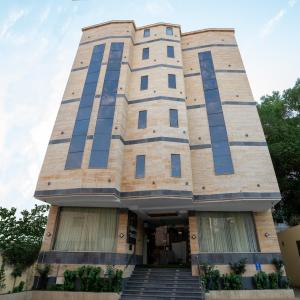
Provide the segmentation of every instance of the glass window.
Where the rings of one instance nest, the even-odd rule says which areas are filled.
[[[66,166],[65,164],[65,169],[72,169],[81,168],[81,165],[83,156],[83,152],[73,152],[75,153],[69,152],[67,157]]]
[[[86,251],[109,252],[114,252],[115,249],[117,229],[117,210],[114,208],[102,208],[62,207],[60,210],[60,217],[54,246],[54,250],[65,251]]]
[[[110,150],[94,150],[94,148],[91,152],[91,154],[89,164],[89,168],[107,168],[108,163],[109,151]],[[95,147],[94,145],[93,147]]]
[[[178,110],[176,109],[170,109],[169,111],[170,123],[170,127],[178,127]]]
[[[169,35],[173,35],[173,28],[171,27],[166,27],[166,34]]]
[[[149,48],[143,48],[142,57],[143,60],[149,59]]]
[[[143,129],[147,127],[147,111],[145,110],[143,111],[139,111],[138,122],[138,127],[139,129]]]
[[[149,29],[144,29],[144,33],[143,36],[145,37],[149,37],[150,35],[150,29],[148,28]]]
[[[171,154],[171,176],[174,177],[181,177],[181,164],[180,155],[178,154]]]
[[[197,212],[198,230],[200,236],[199,241],[200,252],[256,252],[258,251],[255,228],[254,226],[252,214],[248,212]]]
[[[148,88],[148,75],[143,75],[145,76],[141,76],[140,90],[147,90]]]
[[[168,86],[169,88],[173,88],[176,89],[176,75],[174,74],[168,74]]]
[[[167,46],[167,57],[172,58],[174,58],[175,57],[174,52],[174,47],[172,46]]]
[[[137,155],[136,158],[136,168],[135,177],[138,178],[144,178],[145,176],[145,155]]]

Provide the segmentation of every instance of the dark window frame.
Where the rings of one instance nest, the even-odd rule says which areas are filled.
[[[138,179],[145,178],[145,164],[146,156],[144,155],[138,155],[136,156],[135,169],[135,178]],[[142,163],[144,164],[139,166],[140,163]],[[142,168],[140,171],[139,168]]]
[[[141,110],[143,111],[139,111],[138,118],[138,129],[143,129],[147,128],[147,110]]]
[[[175,46],[167,45],[167,57],[170,58],[175,58],[175,54],[174,47]]]
[[[149,47],[145,47],[147,48],[143,48],[142,51],[142,60],[146,60],[149,59],[150,55],[150,51]]]
[[[299,257],[300,255],[300,240],[297,240],[296,243],[298,251]]]
[[[174,74],[168,74],[168,88],[176,89],[177,88],[176,81],[176,75]]]
[[[149,79],[148,75],[145,75],[141,76],[140,86],[140,90],[148,90],[148,87]]]
[[[150,37],[150,28],[146,28],[145,30],[144,28],[143,37],[145,38],[146,37]]]
[[[169,109],[169,115],[170,127],[176,128],[180,127],[179,126],[178,110],[176,109]]]
[[[173,27],[168,26],[167,28],[166,26],[166,35],[173,36]]]
[[[179,154],[171,154],[171,177],[177,178],[181,178],[181,155]],[[178,165],[175,164],[178,163]]]

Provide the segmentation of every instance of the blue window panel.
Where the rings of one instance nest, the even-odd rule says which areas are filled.
[[[105,80],[112,81],[118,81],[120,73],[119,71],[114,71],[110,70],[106,72],[105,76]]]
[[[144,29],[143,37],[149,37],[150,35],[150,29]]]
[[[78,136],[73,136],[71,140],[69,151],[70,152],[83,152],[84,150],[85,145],[86,137],[85,135],[82,135]]]
[[[220,98],[218,89],[213,89],[215,90],[205,90],[204,93],[205,97],[205,101],[210,102],[220,102]]]
[[[99,64],[100,62],[98,63],[94,62],[90,64],[88,69],[88,73],[99,73],[100,68]],[[102,62],[102,59],[101,60]]]
[[[103,88],[102,92],[105,96],[105,94],[109,95],[116,94],[117,92],[118,84],[118,80],[106,80],[104,86],[103,84]]]
[[[204,52],[200,52],[199,55],[200,62],[204,61],[205,60],[212,60],[211,52],[210,51],[206,51]]]
[[[227,175],[232,174],[234,173],[231,156],[221,156],[223,157],[219,157],[215,158],[215,161],[214,166],[216,174],[221,175]]]
[[[210,127],[217,126],[224,126],[225,122],[224,121],[223,113],[221,112],[218,113],[209,115],[209,125]]]
[[[211,140],[215,171],[216,175],[230,174],[234,173],[227,133],[222,108],[218,87],[217,81],[215,77],[215,72],[211,53],[210,51],[206,51],[198,54],[203,86],[207,113]]]
[[[88,73],[86,79],[85,83],[97,83],[98,81],[99,76],[99,72],[96,72],[92,73]]]
[[[171,154],[171,176],[174,177],[181,177],[181,162],[180,155],[178,154]]]
[[[166,27],[166,34],[169,35],[173,35],[173,28],[171,27]]]
[[[141,76],[140,90],[147,90],[148,88],[148,75],[143,75],[145,76]]]
[[[98,110],[98,118],[96,122],[95,132],[93,142],[89,166],[91,168],[107,168],[108,162],[111,139],[111,135],[112,131],[115,108],[116,96],[118,85],[122,60],[123,49],[124,43],[111,43],[110,53],[105,76],[103,86],[99,109]]]
[[[230,150],[229,146],[228,141],[217,141],[212,144],[213,155],[216,156],[230,155]]]
[[[147,111],[145,110],[143,111],[139,111],[138,124],[138,129],[143,129],[147,127]]]
[[[121,68],[121,64],[117,62],[111,62],[113,63],[109,63],[108,67],[107,65],[107,70],[112,71],[119,71]]]
[[[107,133],[111,132],[113,123],[113,119],[97,119],[96,123],[95,134],[109,134]]]
[[[143,48],[142,55],[142,59],[144,60],[149,59],[149,48]]]
[[[69,152],[67,158],[66,162],[65,169],[74,169],[81,168],[81,165],[83,156],[83,152],[77,152],[73,153]]]
[[[110,53],[111,53],[117,50],[117,51],[121,51],[121,52],[123,51],[124,43],[122,42],[113,42],[115,43],[111,43]]]
[[[89,168],[107,168],[109,153],[109,151],[92,151],[91,154],[89,164]]]
[[[212,79],[204,80],[203,83],[203,87],[205,91],[210,90],[216,90],[218,88],[216,79],[214,78]]]
[[[210,134],[212,143],[216,142],[217,141],[226,141],[228,140],[227,135],[226,129],[224,125],[222,126],[217,126],[208,128],[210,129]]]
[[[101,105],[115,105],[116,100],[116,96],[115,95],[111,95],[107,94],[106,95],[102,95],[101,100]]]
[[[96,88],[96,84],[94,83],[86,83],[84,86],[83,90],[83,94],[84,96],[89,95],[95,95]]]
[[[170,127],[174,127],[178,128],[178,110],[176,109],[170,109],[169,112],[170,123]]]
[[[110,54],[109,59],[112,60],[116,59],[118,61],[121,59],[122,55],[122,51],[111,51]]]
[[[144,178],[145,176],[145,155],[137,155],[136,158],[136,168],[135,177],[138,178]]]
[[[77,117],[76,120],[83,120],[88,119],[90,118],[91,110],[92,112],[92,107],[90,106],[88,107],[80,107],[77,113]]]
[[[85,120],[78,120],[78,121],[76,120],[73,132],[73,136],[76,135],[86,135],[88,130],[89,123],[89,119]]]
[[[111,134],[107,135],[101,134],[95,134],[93,138],[93,150],[96,151],[108,151],[110,147],[111,138]]]
[[[207,114],[209,115],[222,112],[222,109],[221,102],[206,102],[206,106]]]
[[[101,104],[98,114],[98,118],[105,118],[103,119],[107,118],[112,119],[114,118],[115,106],[102,106]]]
[[[72,169],[81,168],[81,166],[87,133],[88,132],[89,122],[96,90],[97,83],[99,75],[105,47],[105,44],[94,46],[86,78],[80,102],[73,131],[72,137],[66,162],[65,169]]]
[[[172,58],[174,58],[175,57],[174,52],[174,47],[172,46],[167,46],[167,57]]]
[[[176,89],[176,75],[174,74],[168,74],[168,86],[169,88],[173,88]]]

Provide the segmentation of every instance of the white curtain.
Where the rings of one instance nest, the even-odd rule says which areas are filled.
[[[113,252],[115,247],[117,223],[117,210],[113,208],[88,208],[62,207],[60,213],[60,219],[55,241],[54,250],[67,251],[86,251],[109,252]]]
[[[252,213],[246,212],[197,212],[198,227],[198,231],[200,235],[199,242],[200,252],[256,252],[257,250],[256,234],[252,217]]]

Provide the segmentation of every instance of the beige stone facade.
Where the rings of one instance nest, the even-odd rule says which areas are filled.
[[[189,226],[189,254],[196,257],[201,251],[200,233],[194,211],[247,212],[252,213],[259,253],[274,255],[280,253],[270,208],[280,200],[279,189],[255,103],[236,41],[233,29],[206,29],[183,34],[179,25],[161,23],[137,28],[133,21],[113,21],[84,28],[80,42],[50,140],[37,184],[35,197],[52,205],[42,248],[43,252],[52,252],[59,216],[59,207],[115,207],[118,211],[115,253],[145,256],[144,220],[151,223],[150,213],[173,213]],[[123,47],[109,151],[107,168],[89,168],[98,111],[109,61],[110,48],[113,43],[123,43]],[[199,53],[210,52],[212,58],[219,96],[226,129],[233,169],[229,174],[217,174],[207,107],[209,101],[205,93],[203,71],[200,66]],[[66,169],[66,162],[78,111],[94,47],[101,44],[105,47],[89,122],[81,166],[73,169]],[[136,245],[132,248],[127,242],[128,210],[134,211],[138,216]],[[136,155],[145,155],[145,173],[143,178],[136,178]],[[181,171],[178,177],[171,176],[171,154],[179,154]],[[147,111],[147,126],[143,129],[138,128],[139,111]],[[178,127],[170,127],[170,109],[178,111]],[[169,74],[176,76],[176,88],[169,88],[168,83]],[[141,76],[148,76],[148,89],[141,90]],[[263,263],[265,269],[271,271],[270,259],[265,257]],[[167,57],[167,46],[173,46],[174,57]],[[149,48],[149,58],[142,59],[143,48]],[[253,260],[249,265],[248,275],[255,272]],[[150,35],[145,37],[144,29],[150,29]],[[216,261],[212,261],[222,269],[227,269]],[[172,28],[172,34],[167,34],[167,28]],[[192,270],[196,273],[196,261]]]

